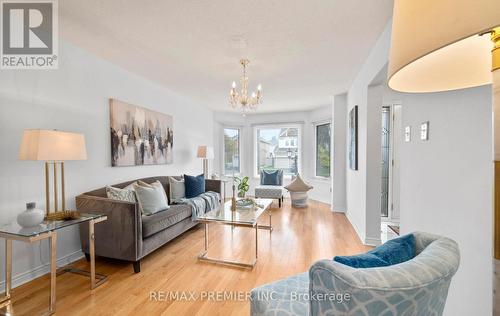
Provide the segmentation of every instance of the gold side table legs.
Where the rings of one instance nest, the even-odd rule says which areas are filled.
[[[61,227],[56,226],[51,230],[45,230],[31,236],[9,231],[0,231],[0,237],[5,239],[5,293],[0,299],[0,304],[1,312],[12,314],[13,310],[11,302],[12,276],[12,256],[13,240],[31,243],[45,239],[49,239],[50,251],[50,282],[49,305],[49,310],[43,315],[51,315],[55,313],[56,307],[56,275],[66,272],[73,272],[91,277],[90,287],[93,289],[106,281],[106,276],[95,273],[94,226],[94,224],[107,220],[107,216],[97,216],[84,221],[89,223],[89,249],[91,260],[91,271],[89,272],[71,268],[67,268],[57,269],[57,234],[56,230]],[[82,222],[72,223],[74,224],[84,223]]]
[[[57,262],[56,264],[57,256],[57,232],[52,232],[50,239],[50,252],[51,260],[50,258],[51,263],[50,268],[50,295],[49,300],[50,304],[49,311],[49,315],[55,313],[56,305],[56,278]]]
[[[86,276],[90,278],[90,289],[92,290],[101,285],[107,281],[107,276],[105,275],[96,273],[95,268],[95,245],[94,224],[99,222],[103,220],[89,220],[89,244],[90,266],[90,271],[75,268],[70,266],[63,267],[57,270],[57,275],[63,274],[67,272],[81,275]]]
[[[0,307],[8,311],[12,311],[11,300],[12,278],[12,241],[17,240],[31,243],[37,241],[49,238],[50,240],[50,281],[49,304],[49,310],[43,315],[51,315],[55,313],[56,305],[56,269],[57,247],[57,233],[54,231],[31,237],[21,237],[12,235],[4,234],[1,237],[5,238],[5,294],[0,300]]]
[[[5,256],[6,260],[5,265],[5,297],[8,301],[9,300],[11,296],[10,292],[12,287],[12,240],[6,238],[5,243]]]
[[[9,305],[10,303],[11,294],[10,293],[12,285],[11,283],[12,275],[12,240],[8,239],[5,239],[5,291],[4,296],[0,298],[0,305],[2,308],[5,306]]]

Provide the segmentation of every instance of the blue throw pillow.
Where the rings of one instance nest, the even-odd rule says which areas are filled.
[[[367,268],[388,266],[398,264],[410,260],[415,257],[416,249],[414,234],[409,234],[388,241],[382,245],[375,248],[364,254],[349,256],[335,256],[333,260],[340,263],[356,268]]]
[[[283,170],[262,170],[261,173],[261,185],[282,185],[281,181],[282,171]]]
[[[194,176],[184,175],[185,190],[185,194],[186,198],[192,198],[197,196],[205,192],[205,179],[203,174],[200,175],[196,176]]]

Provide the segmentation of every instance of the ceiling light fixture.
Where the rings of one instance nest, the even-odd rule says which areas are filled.
[[[262,103],[262,86],[259,84],[256,92],[252,92],[252,93],[249,97],[248,92],[248,78],[246,75],[246,68],[249,63],[249,59],[243,59],[239,61],[243,67],[243,75],[240,80],[241,84],[241,91],[239,94],[236,90],[236,82],[233,81],[232,86],[230,90],[229,99],[230,104],[233,109],[241,108],[242,111],[245,112],[249,110],[256,110],[257,106]]]

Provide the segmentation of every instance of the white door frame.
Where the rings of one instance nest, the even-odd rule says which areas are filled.
[[[395,189],[394,186],[394,182],[399,183],[400,179],[399,169],[400,153],[400,149],[401,141],[398,142],[394,139],[397,134],[400,139],[402,136],[402,126],[396,126],[396,115],[401,116],[401,108],[402,104],[400,101],[396,101],[389,104],[383,104],[384,107],[390,107],[390,143],[389,154],[390,160],[389,169],[389,173],[388,216],[381,216],[382,223],[383,222],[399,223],[400,217],[399,195],[400,193],[399,188]],[[401,117],[398,117],[399,123],[401,123]],[[399,111],[394,110],[399,106]],[[394,169],[398,167],[398,171]],[[396,207],[397,212],[394,211]],[[395,212],[397,215],[393,216]]]

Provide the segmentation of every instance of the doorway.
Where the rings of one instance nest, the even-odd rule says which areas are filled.
[[[401,123],[401,104],[392,104],[382,106],[381,129],[381,205],[380,205],[382,221],[393,223],[398,223],[400,215],[399,200],[399,186],[400,182],[399,175],[399,154],[401,139],[402,128]]]

